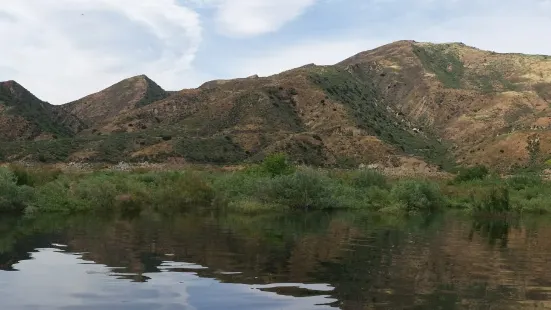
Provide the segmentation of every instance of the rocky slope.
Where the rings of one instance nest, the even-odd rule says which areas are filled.
[[[141,75],[126,79],[111,86],[101,91],[64,105],[66,110],[75,115],[90,127],[98,127],[109,122],[115,116],[126,113],[134,109],[168,97],[169,94],[145,75]]]
[[[501,54],[481,50],[458,43],[437,44],[401,41],[363,52],[332,66],[309,65],[268,77],[253,76],[248,78],[207,82],[199,88],[168,93],[143,75],[116,84],[98,93],[56,108],[78,118],[85,126],[63,126],[71,133],[79,132],[75,137],[55,140],[55,155],[50,154],[53,145],[41,142],[25,143],[9,142],[3,146],[9,160],[42,155],[48,160],[57,161],[79,160],[94,161],[144,160],[155,161],[170,160],[227,164],[259,159],[267,153],[278,151],[288,152],[295,161],[316,165],[356,166],[360,164],[379,164],[387,166],[413,165],[425,166],[424,162],[447,169],[455,164],[486,164],[503,171],[542,164],[551,157],[551,110],[551,57],[514,54]],[[22,132],[11,136],[11,140],[26,137]]]
[[[0,141],[54,139],[60,137],[70,137],[84,128],[83,124],[78,118],[66,111],[63,107],[51,105],[38,99],[22,86],[14,81],[7,81],[5,82],[0,82]]]

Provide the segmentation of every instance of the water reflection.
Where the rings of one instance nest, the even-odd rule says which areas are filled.
[[[479,234],[482,237],[487,239],[488,243],[492,246],[499,242],[499,246],[502,248],[507,248],[508,236],[512,226],[514,226],[518,229],[519,224],[518,219],[502,218],[474,218],[471,231],[469,235],[469,239],[472,240],[475,233]]]
[[[548,259],[551,249],[551,222],[544,219],[476,219],[452,214],[429,217],[397,218],[348,213],[333,214],[319,213],[254,216],[208,213],[165,218],[150,213],[131,219],[80,217],[27,220],[6,219],[0,220],[0,269],[0,298],[5,309],[322,309],[336,308],[347,309],[530,309],[549,305],[551,282],[551,264]]]

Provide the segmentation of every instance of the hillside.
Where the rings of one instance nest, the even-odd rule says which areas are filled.
[[[450,145],[449,151],[460,164],[485,164],[504,170],[513,169],[539,163],[548,159],[550,153],[549,126],[551,120],[549,108],[549,93],[551,89],[551,57],[514,54],[499,54],[470,47],[460,43],[446,44],[431,44],[406,41],[397,43],[357,55],[339,64],[357,75],[372,73],[366,77],[379,83],[378,88],[385,97],[385,104],[403,114],[404,120],[416,123],[422,132],[429,132]]]
[[[11,159],[43,157],[50,161],[167,161],[229,164],[256,160],[271,152],[285,151],[296,161],[314,165],[349,166],[376,164],[387,166],[416,165],[424,166],[423,161],[441,168],[449,168],[457,163],[463,165],[486,164],[503,171],[540,165],[551,157],[551,110],[551,57],[515,54],[501,54],[477,49],[460,43],[437,44],[400,41],[361,53],[332,66],[309,65],[268,77],[253,76],[246,78],[208,82],[196,89],[167,92],[145,76],[130,78],[97,93],[60,107],[83,122],[88,129],[80,128],[76,137],[46,142],[7,143],[2,146]]]
[[[134,109],[168,97],[170,95],[145,75],[140,75],[119,82],[103,90],[70,103],[63,105],[66,110],[75,115],[90,127],[99,127],[118,115],[126,113]]]
[[[71,137],[77,132],[83,129],[83,125],[80,120],[66,111],[61,107],[53,106],[38,99],[22,86],[14,81],[8,81],[4,82],[0,82],[0,141],[28,140],[41,139],[54,139],[58,137]]]

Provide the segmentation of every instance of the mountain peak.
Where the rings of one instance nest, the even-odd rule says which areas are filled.
[[[16,81],[12,80],[9,80],[5,81],[0,81],[0,85],[6,85],[15,84],[19,84]]]
[[[3,107],[7,107],[7,113],[0,114],[0,141],[32,140],[38,137],[67,137],[79,130],[80,125],[78,120],[64,111],[53,106],[46,102],[42,101],[17,82],[13,80],[0,82],[0,102]]]
[[[8,81],[4,81],[0,82],[0,85],[7,88],[14,89],[23,89],[25,88],[14,80],[6,80]]]
[[[137,80],[146,80],[151,81],[151,80],[148,76],[144,74],[139,74],[141,75],[136,75],[123,80],[120,82],[124,81]]]
[[[120,114],[132,109],[141,107],[149,104],[155,101],[164,99],[170,95],[167,92],[147,76],[144,74],[133,76],[118,82],[100,91],[64,105],[65,108],[85,122],[88,126],[100,126]]]
[[[40,100],[24,87],[20,84],[14,80],[10,80],[6,81],[0,82],[0,96],[4,96],[4,97],[8,96],[12,98],[16,98],[23,101],[33,101]]]

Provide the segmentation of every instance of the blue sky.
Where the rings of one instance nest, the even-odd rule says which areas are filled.
[[[551,27],[551,0],[246,0],[19,0],[3,3],[0,7],[0,32],[3,42],[0,52],[0,80],[15,79],[41,98],[54,104],[61,104],[102,89],[122,79],[145,73],[166,89],[174,90],[195,87],[208,80],[241,77],[256,74],[264,76],[309,63],[332,64],[362,51],[401,39],[437,42],[457,41],[493,51],[551,54],[549,34]]]

